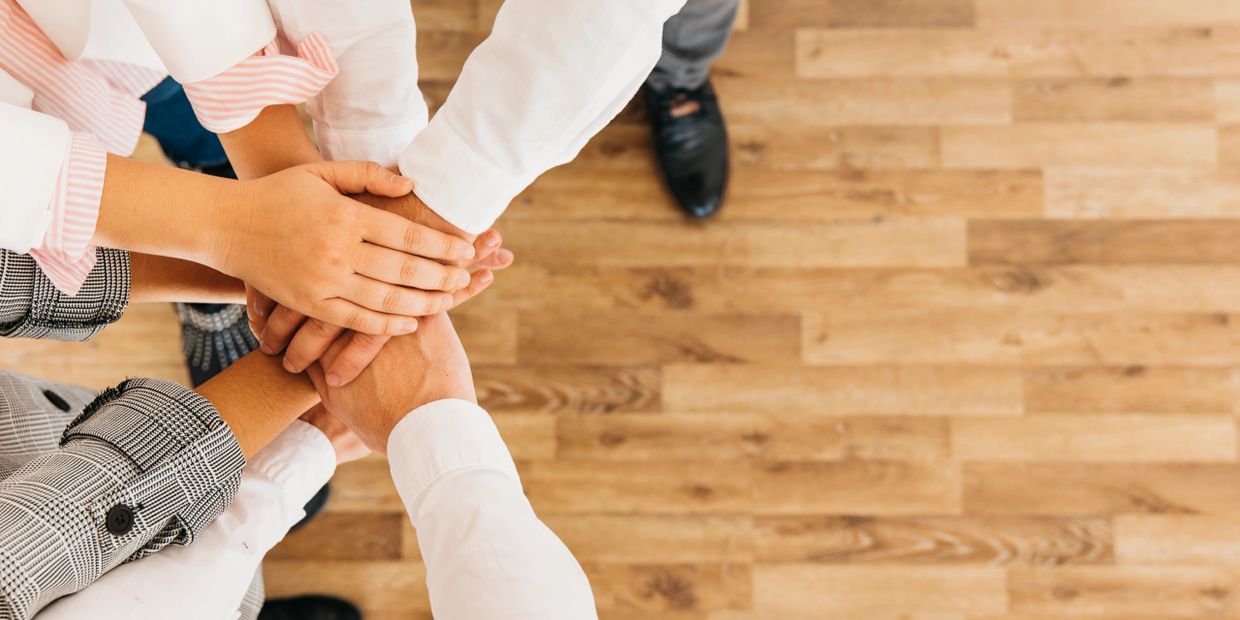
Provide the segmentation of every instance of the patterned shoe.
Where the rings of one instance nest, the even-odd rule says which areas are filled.
[[[176,307],[181,320],[183,350],[193,386],[197,387],[246,354],[256,349],[260,343],[249,328],[245,305],[215,304],[196,304],[176,303]]]

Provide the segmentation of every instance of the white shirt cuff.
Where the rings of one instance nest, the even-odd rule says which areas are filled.
[[[324,484],[329,481],[336,467],[336,456],[330,440],[314,426],[300,420],[296,420],[246,465],[245,471],[247,475],[268,481],[281,489],[284,512],[288,519],[287,525],[291,526],[304,516],[304,506]]]
[[[480,157],[445,123],[432,121],[417,136],[400,158],[399,167],[402,174],[414,181],[414,193],[434,211],[454,226],[472,234],[480,234],[490,228],[510,203],[532,180],[511,175],[502,168]]]
[[[410,119],[406,122],[381,128],[365,129],[339,129],[318,121],[314,125],[315,135],[320,151],[326,159],[333,161],[346,161],[350,160],[373,161],[385,167],[395,168],[403,151],[408,147],[412,140],[427,124],[424,117]]]
[[[427,404],[412,411],[396,425],[388,439],[388,456],[393,480],[412,517],[416,517],[416,505],[425,490],[447,474],[468,469],[489,469],[509,475],[520,484],[517,470],[510,454],[489,414],[476,404],[460,399],[446,399]]]
[[[0,131],[8,147],[0,163],[0,186],[5,188],[6,194],[0,206],[0,248],[26,254],[32,248],[40,246],[53,218],[51,205],[69,149],[70,133],[68,126],[64,121],[41,113],[0,102]]]
[[[214,0],[210,2],[169,2],[165,0],[122,0],[173,78],[184,84],[206,79],[234,66],[260,50],[277,35],[276,28],[270,8],[265,0]]]

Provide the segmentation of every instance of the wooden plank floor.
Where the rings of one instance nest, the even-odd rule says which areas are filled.
[[[518,199],[501,224],[519,263],[458,316],[484,400],[515,452],[533,505],[586,565],[604,619],[746,620],[847,619],[985,620],[1215,618],[1240,616],[1240,285],[1240,1],[1225,0],[753,0],[715,74],[733,140],[734,180],[725,213],[707,226],[682,222],[656,181],[642,110],[633,105],[573,163],[549,173]],[[417,547],[381,461],[374,458],[341,469],[327,514],[274,550],[266,571],[270,595],[332,591],[356,600],[377,620],[430,616]],[[161,306],[134,308],[119,326],[87,345],[2,343],[5,367],[101,386],[129,374],[183,378],[173,314]],[[471,46],[480,41],[501,0],[416,0],[427,98],[441,103]]]

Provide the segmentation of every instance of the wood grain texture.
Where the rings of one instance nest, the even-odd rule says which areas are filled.
[[[470,355],[479,396],[509,446],[534,509],[584,564],[603,620],[1205,620],[1240,616],[1240,225],[1240,1],[1220,0],[744,0],[727,50],[712,68],[730,139],[731,179],[725,208],[713,222],[687,222],[660,183],[644,99],[638,96],[568,164],[548,171],[520,194],[497,224],[518,262],[453,317]],[[373,456],[338,468],[326,512],[277,546],[265,566],[269,596],[330,592],[357,602],[369,620],[430,620],[420,549],[384,460]],[[132,375],[186,381],[174,312],[161,304],[131,307],[123,320],[89,343],[4,341],[0,366],[102,388]],[[414,0],[422,93],[432,112],[444,104],[472,49],[487,36],[504,0]],[[138,148],[142,159],[163,160],[149,136]]]

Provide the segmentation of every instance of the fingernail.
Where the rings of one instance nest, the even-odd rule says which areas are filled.
[[[463,259],[470,259],[475,257],[477,253],[475,248],[471,245],[462,246],[461,254]]]
[[[269,355],[273,355],[277,353],[274,347],[267,342],[263,341],[260,346],[260,350],[264,353]]]
[[[297,372],[293,364],[289,359],[285,358],[282,364],[285,370],[291,373]]]
[[[405,319],[399,324],[398,329],[403,333],[411,333],[417,330],[418,323],[416,319]]]
[[[482,284],[487,284],[491,282],[494,278],[494,274],[490,271],[486,271],[479,275],[479,279]]]
[[[485,243],[486,247],[491,248],[498,246],[500,241],[497,235],[492,234],[487,237]]]
[[[267,312],[265,308],[260,307],[256,307],[255,310],[256,314],[260,317],[265,317],[267,316]]]
[[[337,373],[333,372],[329,372],[326,377],[327,384],[332,387],[338,387],[344,384],[341,378]]]
[[[458,289],[463,288],[469,284],[471,277],[468,272],[461,272],[454,280],[454,288]]]

